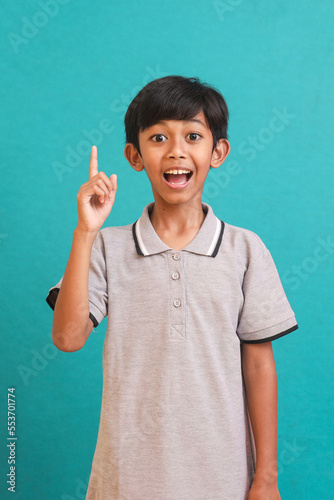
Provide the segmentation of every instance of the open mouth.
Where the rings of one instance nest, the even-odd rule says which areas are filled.
[[[164,177],[166,181],[170,184],[176,184],[180,185],[185,184],[189,181],[193,173],[192,171],[184,169],[170,169],[164,173]]]

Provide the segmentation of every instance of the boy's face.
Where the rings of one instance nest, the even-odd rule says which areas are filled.
[[[189,120],[164,120],[159,122],[139,133],[140,155],[132,144],[127,144],[125,148],[125,156],[135,170],[139,171],[145,169],[151,183],[155,201],[159,200],[172,205],[186,203],[192,201],[201,201],[204,182],[211,166],[215,168],[221,165],[229,153],[230,147],[228,141],[224,139],[220,140],[213,152],[213,136],[202,110],[198,115]]]

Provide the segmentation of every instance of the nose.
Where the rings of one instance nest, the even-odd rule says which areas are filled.
[[[169,147],[168,152],[167,154],[169,158],[186,158],[187,155],[186,150],[186,144],[183,140],[183,138],[178,138],[174,137],[176,138],[171,138],[169,142]]]

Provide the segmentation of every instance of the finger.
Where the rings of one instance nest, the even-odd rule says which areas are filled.
[[[112,186],[112,188],[109,192],[109,196],[108,199],[112,204],[113,205],[115,199],[117,188],[117,176],[116,174],[112,174],[114,175],[110,176],[110,182]]]
[[[99,201],[101,204],[105,203],[106,199],[106,196],[104,190],[102,189],[97,185],[95,185],[93,189],[94,194],[98,196]]]
[[[117,175],[115,174],[111,175],[109,179],[106,174],[103,172],[99,172],[98,175],[99,178],[97,180],[95,179],[91,182],[98,184],[105,192],[107,197],[111,198],[114,194],[117,189]]]
[[[89,179],[90,179],[95,176],[98,172],[98,165],[97,148],[96,146],[92,146],[91,154],[90,158],[89,173]]]
[[[109,196],[110,192],[110,190],[108,186],[106,184],[104,180],[104,179],[99,178],[96,182],[96,184],[104,193],[104,200],[107,200]],[[109,179],[108,180],[110,183]]]
[[[113,174],[110,178],[103,172],[99,172],[98,175],[99,177],[104,183],[109,192],[113,191],[115,187],[115,182],[113,181],[113,177],[116,177],[116,174]]]
[[[117,184],[117,176],[116,174],[112,174],[110,177],[111,189],[112,192],[116,192],[117,190],[118,185]]]

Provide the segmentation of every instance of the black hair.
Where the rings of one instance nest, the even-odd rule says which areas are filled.
[[[197,78],[188,78],[176,75],[172,75],[157,79],[149,83],[137,94],[128,107],[124,120],[125,124],[126,142],[134,145],[140,154],[138,133],[162,120],[187,120],[192,118],[203,110],[213,136],[213,150],[220,138],[227,139],[228,118],[229,114],[226,102],[220,92],[211,86],[202,82]]]

